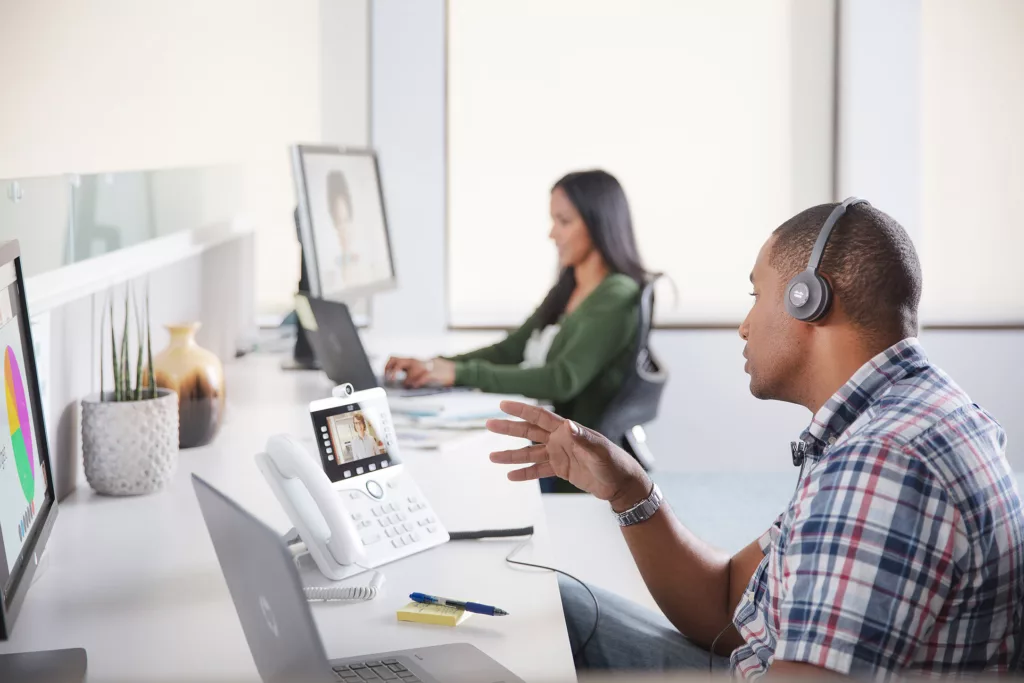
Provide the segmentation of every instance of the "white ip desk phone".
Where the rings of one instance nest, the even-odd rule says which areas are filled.
[[[295,528],[285,537],[291,542],[301,540],[323,575],[337,581],[449,541],[449,536],[402,462],[384,389],[376,388],[312,402],[309,406],[321,463],[292,436],[280,435],[269,438],[266,452],[256,455],[257,463]]]

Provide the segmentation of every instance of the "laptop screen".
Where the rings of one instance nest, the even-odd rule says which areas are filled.
[[[365,352],[356,327],[346,304],[298,295],[296,299],[299,320],[305,331],[319,363],[330,379],[336,384],[350,383],[357,392],[377,387],[378,383]]]

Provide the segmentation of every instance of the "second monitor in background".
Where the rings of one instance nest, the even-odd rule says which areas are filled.
[[[299,236],[308,277],[308,291],[313,297],[350,302],[395,287],[395,275],[376,155],[372,150],[328,146],[296,145],[292,149],[292,163],[298,203]]]

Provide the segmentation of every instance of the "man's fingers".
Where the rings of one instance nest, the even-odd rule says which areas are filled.
[[[545,409],[539,407],[515,401],[502,401],[499,408],[507,414],[514,416],[533,424],[548,432],[553,432],[562,425],[564,419]]]
[[[575,422],[567,419],[565,423],[569,434],[572,440],[579,446],[588,447],[592,449],[596,446],[608,448],[605,444],[606,438],[600,433],[582,426]]]
[[[510,471],[506,477],[511,481],[527,481],[547,477],[555,476],[550,463],[542,463],[515,470]]]
[[[489,419],[486,424],[486,428],[493,433],[507,435],[515,437],[527,439],[539,443],[546,443],[551,435],[548,432],[528,422],[496,419]]]
[[[545,447],[541,445],[537,445],[519,449],[494,452],[490,454],[490,460],[495,463],[504,464],[542,463],[548,461],[548,455]]]

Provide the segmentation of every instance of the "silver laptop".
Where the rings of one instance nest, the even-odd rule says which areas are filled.
[[[384,680],[396,683],[522,683],[521,679],[470,644],[459,643],[375,654],[329,661],[302,589],[298,572],[292,555],[275,532],[194,473],[192,477],[199,504],[258,671],[264,683],[327,683],[341,681],[352,683]]]

